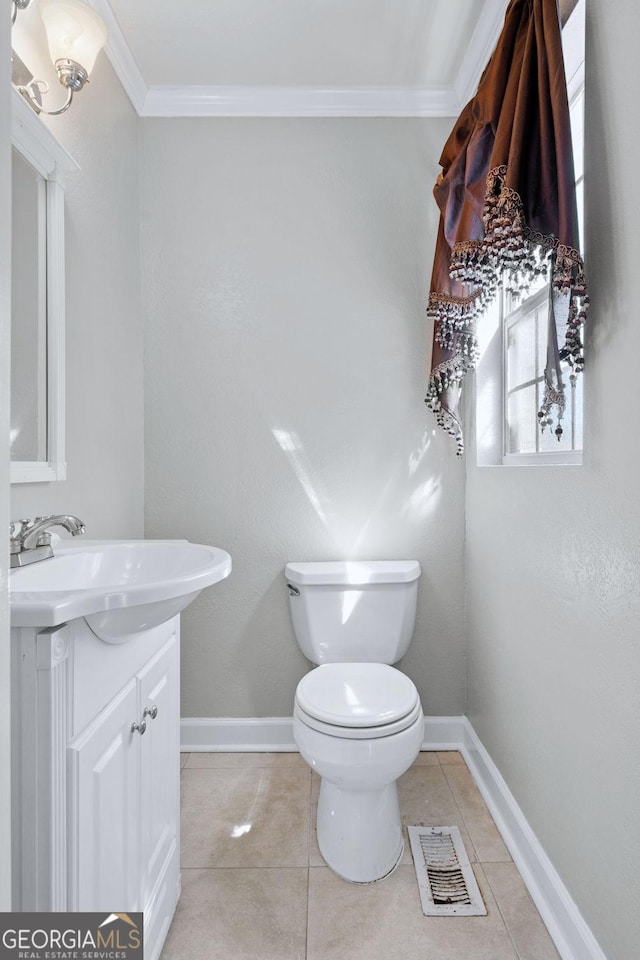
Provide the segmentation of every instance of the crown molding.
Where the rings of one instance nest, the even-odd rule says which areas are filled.
[[[108,34],[108,38],[105,47],[105,52],[115,72],[138,115],[143,115],[143,109],[148,89],[133,55],[126,41],[117,19],[108,0],[88,0],[89,5],[94,8],[104,21]]]
[[[149,88],[141,114],[146,117],[436,117],[457,115],[458,101],[454,90],[450,88],[347,88],[239,86],[175,87],[160,86]]]
[[[453,85],[449,87],[414,88],[370,87],[324,88],[319,87],[217,86],[147,86],[108,0],[87,0],[103,19],[109,33],[105,51],[136,112],[143,117],[455,117],[475,91],[478,81],[498,38],[508,0],[485,0],[484,7]]]

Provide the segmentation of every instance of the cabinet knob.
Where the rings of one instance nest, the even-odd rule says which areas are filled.
[[[143,719],[140,723],[132,723],[131,728],[131,733],[138,732],[142,735],[146,732],[147,727],[146,720]]]
[[[143,718],[149,716],[153,720],[155,720],[158,714],[158,709],[157,705],[153,704],[152,703],[151,707],[145,707],[143,713]]]

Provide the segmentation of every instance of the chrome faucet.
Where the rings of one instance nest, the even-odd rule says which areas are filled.
[[[38,517],[33,520],[18,520],[10,523],[10,567],[14,568],[54,556],[51,544],[51,535],[48,531],[55,526],[60,526],[67,530],[74,537],[85,532],[85,526],[77,517],[66,515],[55,515],[47,517]]]

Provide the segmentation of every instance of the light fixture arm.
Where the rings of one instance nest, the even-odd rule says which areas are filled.
[[[15,23],[18,11],[26,9],[30,4],[32,0],[11,0],[12,4],[12,13],[11,22],[12,26]]]
[[[37,113],[42,113],[52,116],[60,115],[68,109],[72,101],[74,92],[79,91],[89,80],[86,70],[77,62],[70,59],[59,59],[55,65],[60,83],[67,88],[68,93],[66,102],[59,108],[55,110],[47,110],[42,105],[42,95],[48,92],[49,87],[46,82],[33,79],[27,84],[17,88],[20,93],[27,98]]]
[[[72,87],[68,87],[68,92],[67,99],[63,106],[55,110],[47,110],[42,105],[42,95],[48,92],[49,86],[46,82],[33,79],[28,84],[17,87],[18,92],[25,97],[33,108],[38,114],[42,113],[52,116],[60,115],[68,109],[72,101],[74,91]]]

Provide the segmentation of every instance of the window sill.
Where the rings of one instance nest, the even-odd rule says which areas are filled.
[[[563,452],[551,452],[524,454],[507,454],[503,456],[502,463],[496,465],[521,467],[526,466],[582,466],[582,451],[565,451]]]

